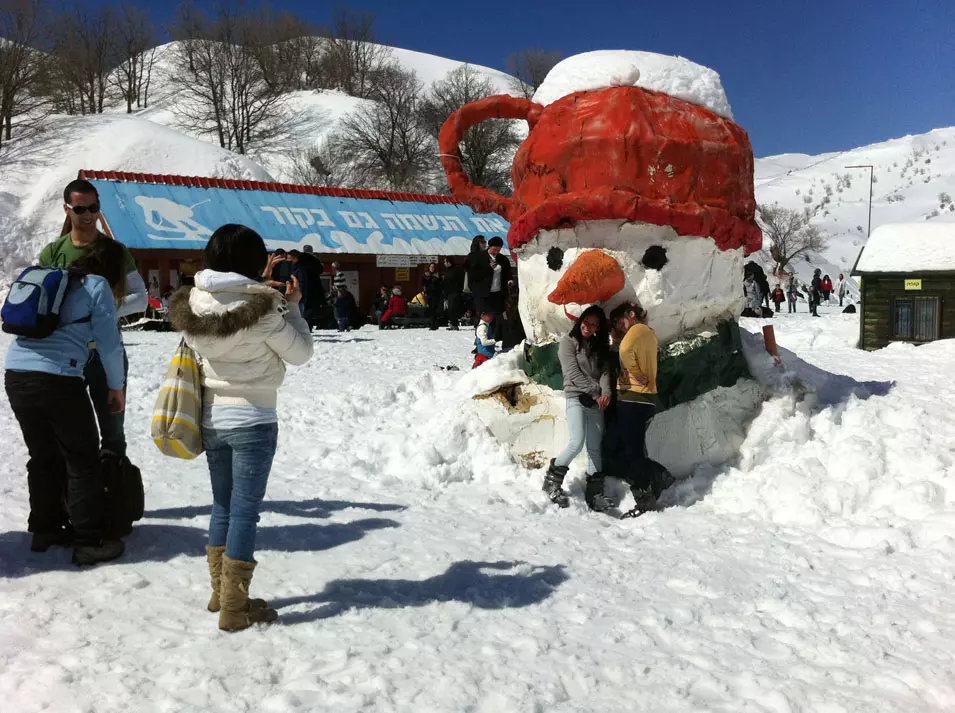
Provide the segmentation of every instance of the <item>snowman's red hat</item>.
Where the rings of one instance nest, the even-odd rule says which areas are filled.
[[[465,106],[449,118],[440,135],[441,156],[452,192],[478,212],[497,212],[512,222],[507,241],[513,250],[533,239],[540,230],[561,228],[586,220],[618,219],[672,226],[679,235],[712,237],[722,250],[744,248],[747,255],[761,248],[762,234],[756,223],[752,151],[746,132],[732,121],[708,109],[659,92],[632,86],[607,88],[570,94],[544,107],[524,99],[506,96],[491,97]],[[525,118],[532,129],[515,157],[513,168],[514,196],[506,199],[469,182],[460,164],[457,144],[469,126],[488,118]]]

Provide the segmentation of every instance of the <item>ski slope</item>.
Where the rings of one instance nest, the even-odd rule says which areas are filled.
[[[853,349],[859,322],[823,306],[821,319],[782,314],[774,322],[786,367],[799,384],[818,388],[815,394],[779,393],[764,404],[735,462],[703,469],[665,494],[669,509],[627,522],[589,513],[583,505],[581,463],[571,469],[572,507],[555,511],[539,491],[542,473],[517,466],[481,423],[464,393],[471,340],[469,333],[365,330],[348,334],[317,332],[315,359],[290,373],[280,395],[280,441],[259,532],[254,594],[271,599],[281,617],[272,627],[225,635],[204,607],[208,596],[203,548],[211,498],[204,458],[183,463],[162,457],[148,438],[149,413],[176,335],[127,333],[131,370],[127,426],[131,456],[144,470],[148,509],[120,561],[85,571],[70,566],[68,550],[29,553],[24,448],[5,400],[0,401],[0,431],[7,446],[0,474],[0,693],[8,711],[313,711],[638,712],[743,711],[853,713],[955,710],[955,589],[955,414],[955,342],[890,347],[870,354]],[[743,327],[757,332],[762,322],[744,320]]]

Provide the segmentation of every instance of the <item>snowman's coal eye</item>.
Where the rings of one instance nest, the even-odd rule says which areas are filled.
[[[560,270],[563,264],[564,251],[557,246],[549,248],[546,260],[548,267],[552,270],[556,271]]]
[[[668,260],[666,253],[666,249],[661,246],[650,246],[645,252],[641,262],[644,267],[648,269],[658,270],[663,268],[667,264]]]

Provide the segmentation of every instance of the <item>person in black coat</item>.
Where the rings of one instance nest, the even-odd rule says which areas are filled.
[[[428,306],[428,316],[430,320],[430,330],[436,332],[443,312],[444,290],[444,278],[437,272],[437,263],[429,263],[423,279],[423,290]]]
[[[327,306],[327,302],[321,279],[324,270],[324,266],[318,257],[308,250],[309,246],[305,246],[307,250],[299,255],[298,272],[305,274],[307,283],[311,288],[302,296],[303,315],[311,328],[321,327],[324,320],[324,313]]]
[[[465,269],[468,287],[474,300],[474,308],[477,313],[481,313],[484,306],[483,302],[489,293],[493,272],[487,250],[487,241],[483,235],[477,235],[472,241],[470,252],[465,261]]]
[[[447,303],[448,330],[458,331],[458,324],[464,312],[464,301],[463,297],[465,277],[465,267],[457,266],[450,257],[445,257],[444,262],[445,267],[444,284],[444,291]]]

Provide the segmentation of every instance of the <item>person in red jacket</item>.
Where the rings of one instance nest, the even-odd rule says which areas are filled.
[[[772,294],[772,300],[775,305],[775,310],[777,313],[780,312],[780,306],[786,299],[785,294],[781,287],[782,286],[777,285],[774,290]]]
[[[387,309],[382,316],[379,328],[384,329],[388,327],[394,326],[392,321],[394,317],[404,316],[407,311],[407,304],[405,299],[401,294],[401,288],[397,286],[392,289],[392,296],[389,301]]]
[[[823,296],[828,305],[830,301],[830,297],[832,293],[833,289],[833,285],[830,277],[827,273],[822,280],[822,288]]]

